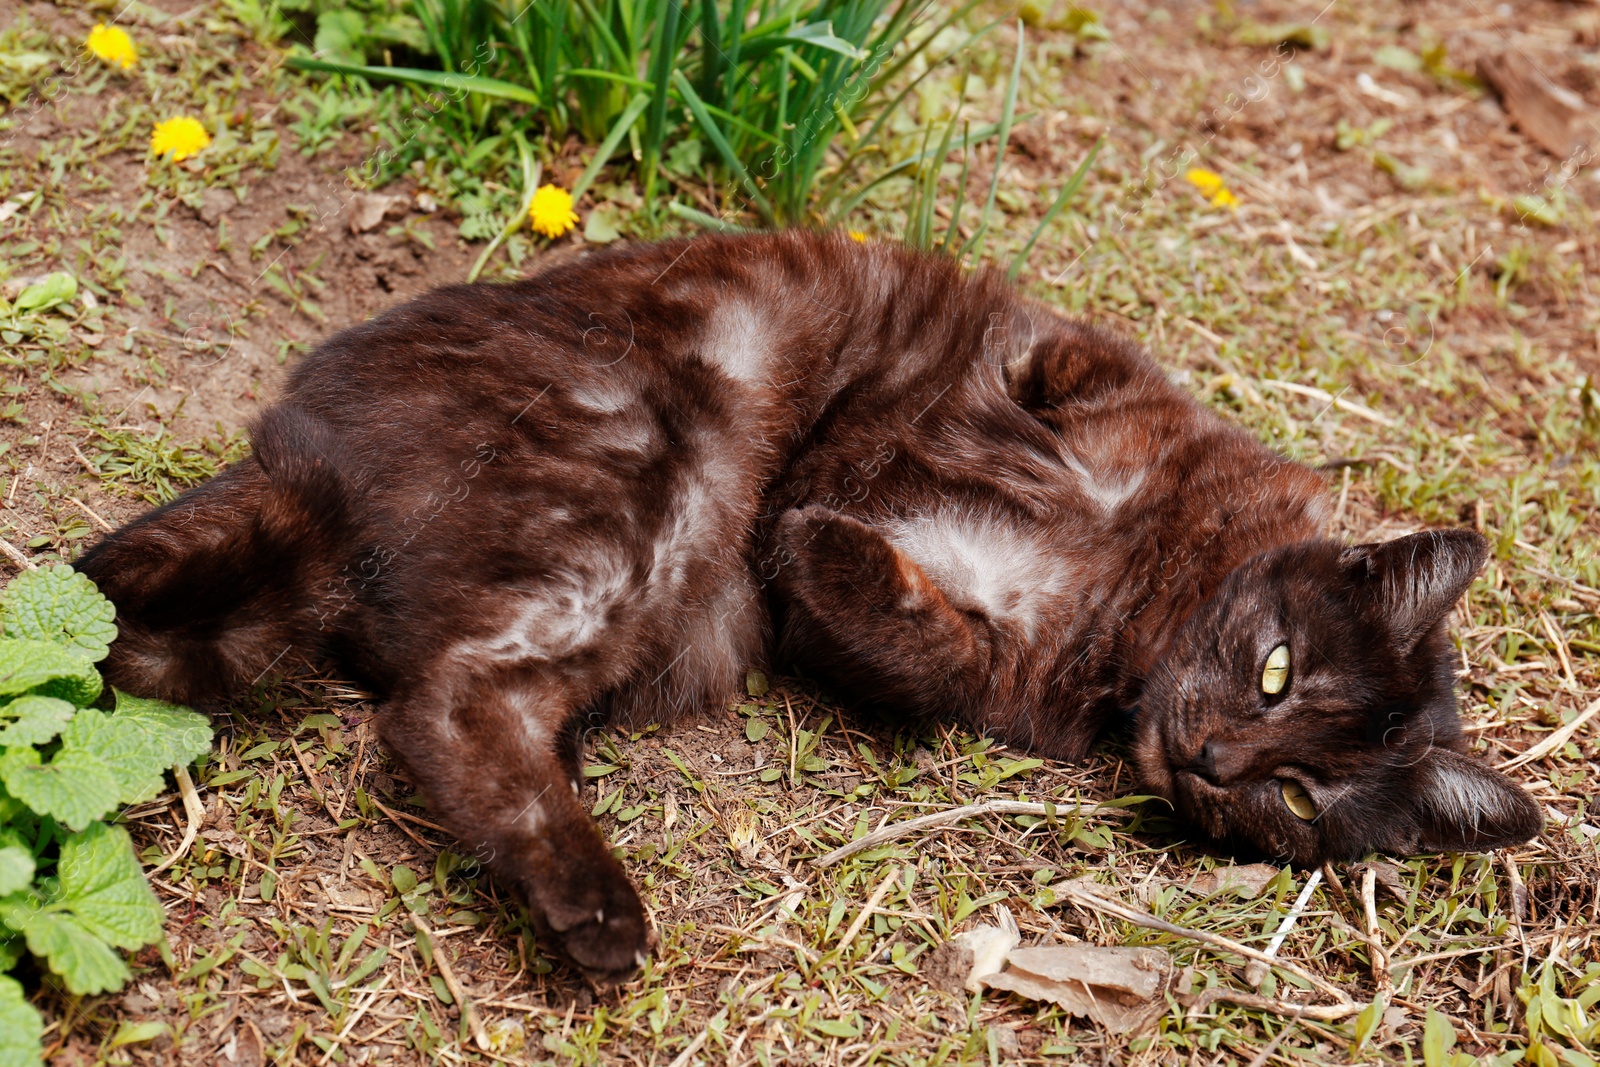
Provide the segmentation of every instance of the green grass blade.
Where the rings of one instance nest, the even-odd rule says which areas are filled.
[[[918,153],[884,170],[839,200],[830,217],[830,224],[835,225],[857,207],[873,189],[887,180],[917,165],[923,159],[923,153]],[[998,124],[989,124],[968,135],[952,146],[952,150],[965,150],[994,136],[998,130]]]
[[[932,194],[929,187],[926,171],[914,181],[912,195],[907,211],[907,221],[904,238],[904,242],[913,248],[922,249],[926,247],[925,233],[925,211],[929,206]],[[932,124],[923,127],[922,148],[920,155],[928,156],[928,145],[933,132]],[[943,144],[948,145],[948,138],[944,138]]]
[[[979,224],[973,236],[961,251],[957,259],[964,262],[970,247],[975,260],[981,254],[997,195],[1009,135],[1015,120],[1015,105],[1025,53],[1024,23],[1018,19],[1017,26],[1018,39],[1015,59],[1003,103],[994,167],[991,183]]]
[[[927,78],[943,67],[945,59],[929,64],[929,68],[914,78],[882,107],[866,131],[847,151],[842,162],[822,188],[818,198],[823,204],[831,201],[852,171],[852,166],[862,152],[877,144],[879,132],[912,92]],[[1000,23],[996,20],[979,29],[957,47],[952,56],[964,51]],[[926,45],[926,41],[912,51],[920,52]],[[865,99],[871,93],[862,93],[859,99]],[[886,74],[875,80],[881,81],[890,75]],[[962,10],[970,9],[973,5],[969,3]],[[892,69],[898,69],[898,62]]]
[[[749,34],[746,38],[742,49],[746,57],[753,60],[783,46],[811,46],[826,50],[856,61],[865,60],[868,54],[852,42],[836,35],[830,22],[797,24],[782,33],[768,34],[757,37]]]
[[[519,131],[512,130],[512,135],[517,145],[523,178],[524,192],[521,204],[517,211],[485,249],[467,275],[466,282],[471,283],[475,281],[490,258],[500,245],[528,219],[532,201],[539,184],[542,168],[534,159],[531,149]]]
[[[596,68],[573,68],[566,72],[567,78],[583,78],[614,82],[633,88],[645,90],[648,96],[653,84],[648,81],[637,77]]]
[[[759,127],[752,124],[723,109],[706,104],[705,106],[708,113],[730,125],[743,131],[755,139],[763,141],[769,144],[781,144],[780,138]]]
[[[719,20],[716,0],[701,0],[701,47],[700,93],[702,98],[710,103],[721,104],[726,103],[725,88],[721,85],[725,59],[722,37],[722,30]],[[732,29],[737,34],[738,26]]]
[[[962,167],[958,185],[960,193],[951,208],[951,217],[940,247],[942,252],[949,254],[954,245],[958,233],[962,210],[965,206],[971,156],[970,149],[963,151]]]
[[[596,11],[591,0],[575,0],[586,16],[586,28],[599,36],[617,69],[632,72],[636,70],[636,51],[625,47],[612,32],[609,25],[609,20]],[[598,55],[592,58],[600,59]]]
[[[643,172],[644,200],[653,212],[656,175],[666,128],[666,113],[669,97],[669,85],[674,79],[674,49],[677,25],[681,11],[676,0],[661,0],[655,6],[656,16],[651,48],[650,65],[651,100],[644,138]]]
[[[1092,147],[1084,159],[1075,170],[1036,227],[1024,247],[1015,256],[1007,273],[1008,280],[1015,281],[1039,238],[1082,185],[1098,152],[1105,142],[1103,136]]]
[[[672,75],[673,83],[679,94],[691,111],[705,136],[711,141],[731,173],[742,182],[749,194],[753,205],[767,225],[776,226],[777,222],[772,206],[730,144],[681,71],[674,71]]]
[[[667,206],[668,213],[712,231],[722,233],[747,233],[754,232],[749,229],[716,217],[676,202],[669,202]]]
[[[593,156],[571,192],[575,202],[586,192],[612,154],[650,102],[650,96],[646,93],[639,93],[631,100]]]
[[[523,86],[491,77],[412,68],[386,67],[346,64],[303,57],[291,57],[287,64],[299,69],[391,80],[414,85],[423,85],[453,91],[463,91],[522,103],[537,107],[543,106],[544,101],[537,93]]]

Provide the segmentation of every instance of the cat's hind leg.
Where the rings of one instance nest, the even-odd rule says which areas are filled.
[[[995,647],[982,618],[957,606],[913,559],[896,548],[875,528],[817,505],[790,511],[779,520],[775,533],[776,590],[782,609],[781,656],[844,686],[849,695],[913,713],[970,717],[986,690]]]
[[[427,797],[431,810],[462,840],[468,852],[522,897],[536,921],[581,969],[599,980],[621,978],[643,964],[651,939],[646,915],[619,861],[612,854],[580,800],[581,773],[578,760],[579,701],[567,684],[542,675],[537,668],[518,667],[432,678],[423,689],[400,693],[378,713],[379,735]]]
[[[325,631],[318,621],[351,540],[353,493],[340,470],[339,447],[331,427],[319,419],[287,404],[265,415],[253,430],[255,454],[169,503],[129,523],[91,548],[76,564],[116,606],[119,635],[103,668],[111,684],[138,694],[189,703],[222,698],[247,685],[295,649],[315,655]]]
[[[924,529],[919,548],[937,564],[941,547],[972,552],[970,574],[944,560],[944,576],[921,564],[886,531],[815,505],[789,512],[777,522],[773,554],[782,659],[841,686],[840,695],[920,716],[957,719],[978,732],[1051,758],[1081,759],[1099,732],[1100,718],[1083,712],[1081,697],[1054,684],[1059,643],[1047,630],[1050,614],[1026,598],[1047,595],[1057,578],[1022,551],[1005,529],[957,525],[943,544]]]

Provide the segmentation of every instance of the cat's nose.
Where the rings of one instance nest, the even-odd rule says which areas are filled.
[[[1216,745],[1211,742],[1206,742],[1190,761],[1186,769],[1210,781],[1216,782]]]
[[[1239,745],[1213,740],[1203,744],[1187,769],[1216,784],[1224,784],[1240,774],[1243,753]]]

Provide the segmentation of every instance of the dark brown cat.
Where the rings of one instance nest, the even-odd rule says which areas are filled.
[[[122,688],[194,703],[243,688],[288,652],[329,657],[381,695],[380,732],[442,819],[522,897],[574,961],[592,975],[622,975],[641,961],[650,937],[639,901],[579,802],[578,733],[588,722],[661,720],[728,697],[749,667],[777,656],[838,681],[845,695],[920,714],[948,715],[1045,755],[1078,758],[1116,715],[1138,707],[1136,756],[1142,776],[1208,835],[1232,847],[1305,862],[1371,851],[1494,847],[1536,833],[1538,809],[1511,783],[1463,755],[1444,618],[1483,560],[1482,539],[1459,530],[1350,549],[1319,537],[1327,502],[1319,477],[1269,453],[1177,390],[1133,345],[1020,299],[993,276],[965,277],[951,262],[820,234],[794,232],[607,249],[516,284],[443,289],[333,337],[298,366],[281,401],[257,421],[253,457],[96,545],[80,564],[118,606],[120,631],[107,670]]]

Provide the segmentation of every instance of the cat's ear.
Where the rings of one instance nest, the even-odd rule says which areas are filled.
[[[1422,761],[1412,768],[1414,783],[1413,806],[1418,828],[1418,850],[1432,852],[1478,852],[1524,843],[1539,833],[1543,820],[1539,808],[1527,793],[1504,775],[1472,757],[1445,748],[1431,747]]]
[[[1445,616],[1476,575],[1487,555],[1486,539],[1470,529],[1458,528],[1438,531],[1426,531],[1381,543],[1352,546],[1343,551],[1340,561],[1357,590],[1357,595],[1372,605],[1395,634],[1410,647]]]

